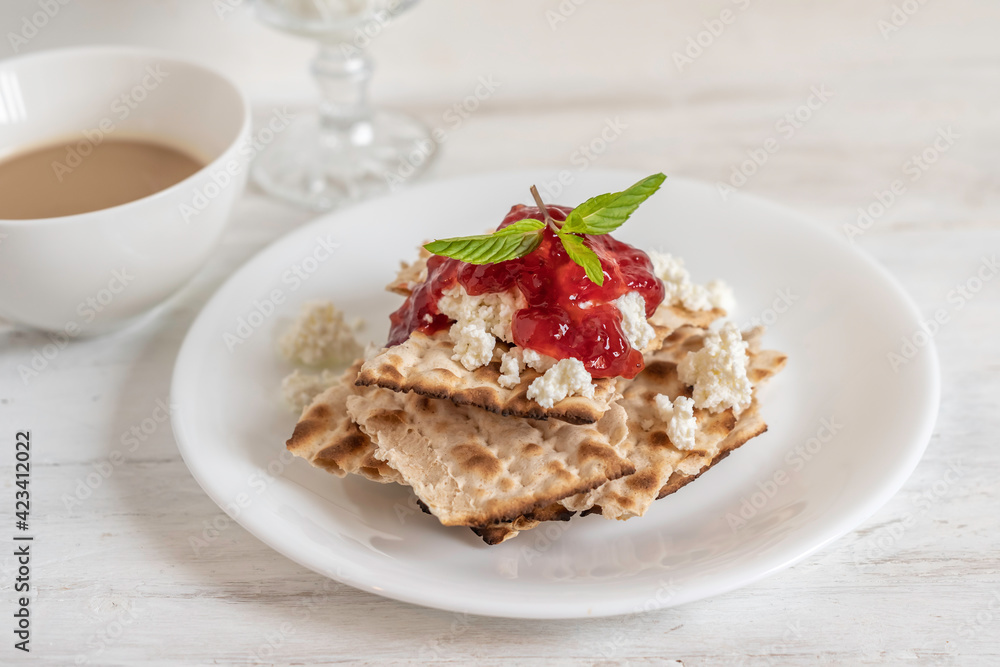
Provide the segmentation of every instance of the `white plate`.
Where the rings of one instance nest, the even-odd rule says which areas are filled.
[[[919,460],[932,431],[940,396],[936,353],[930,344],[894,371],[887,357],[920,330],[917,310],[887,272],[843,242],[789,210],[749,196],[733,195],[725,202],[711,185],[671,177],[616,235],[640,247],[666,249],[685,258],[696,281],[724,278],[734,287],[740,305],[732,317],[741,325],[759,317],[770,325],[764,344],[789,354],[789,366],[763,391],[763,414],[771,428],[690,486],[656,503],[644,517],[620,523],[593,516],[545,525],[498,546],[487,547],[467,528],[447,528],[415,508],[406,489],[355,478],[340,480],[287,455],[283,446],[297,419],[280,405],[277,387],[289,368],[273,351],[277,334],[305,299],[326,298],[369,323],[364,336],[382,344],[387,336],[388,315],[401,299],[382,290],[402,260],[413,257],[417,245],[428,238],[475,233],[500,221],[512,203],[529,201],[528,186],[554,181],[552,172],[522,171],[477,176],[425,185],[324,217],[278,240],[237,271],[208,303],[191,328],[178,357],[172,387],[174,431],[184,460],[206,492],[254,535],[298,563],[357,588],[409,602],[461,612],[511,617],[554,618],[611,615],[680,604],[735,589],[797,562],[857,526],[896,493]],[[596,194],[625,188],[646,174],[588,170],[552,203],[574,204]],[[340,246],[324,260],[328,241]],[[242,319],[251,329],[236,330]]]

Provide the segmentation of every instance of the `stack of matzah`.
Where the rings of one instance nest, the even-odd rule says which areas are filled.
[[[447,330],[429,337],[416,331],[405,343],[387,349],[365,363],[360,360],[304,410],[286,447],[293,453],[336,475],[359,474],[373,481],[409,485],[427,511],[449,526],[469,526],[489,544],[497,544],[546,520],[565,520],[577,513],[598,513],[612,520],[641,516],[653,501],[679,489],[767,428],[757,411],[757,388],[784,366],[785,355],[760,349],[760,330],[743,334],[749,345],[748,376],[754,388],[754,401],[736,417],[731,409],[715,413],[696,408],[697,429],[694,449],[680,450],[671,443],[653,400],[659,394],[691,397],[691,388],[679,380],[676,367],[684,356],[701,348],[709,325],[722,310],[691,312],[676,306],[661,306],[651,320],[657,335],[645,352],[645,369],[634,379],[596,379],[594,397],[571,396],[546,409],[526,397],[527,388],[539,373],[526,369],[519,385],[507,390],[498,384],[500,357],[508,346],[499,343],[492,363],[471,372],[452,359],[453,349]],[[389,288],[405,294],[407,284],[419,279],[419,270],[396,281]]]

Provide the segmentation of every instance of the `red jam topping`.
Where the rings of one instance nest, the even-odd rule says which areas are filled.
[[[645,300],[647,318],[651,316],[664,297],[663,283],[654,275],[651,261],[645,253],[608,235],[585,235],[585,243],[600,257],[605,281],[601,287],[588,279],[583,268],[569,258],[556,234],[546,227],[542,241],[536,250],[522,258],[488,265],[474,265],[439,256],[428,258],[428,279],[418,286],[399,309],[391,315],[390,345],[402,344],[415,329],[429,335],[450,326],[451,320],[437,309],[437,302],[443,292],[458,283],[471,295],[504,292],[516,286],[525,297],[528,306],[515,312],[512,329],[514,343],[558,359],[573,357],[580,359],[592,377],[634,377],[643,367],[642,353],[631,346],[622,329],[622,315],[613,302],[627,293],[637,290]],[[504,219],[499,228],[527,218],[543,219],[539,208],[515,205]],[[562,222],[572,209],[551,205],[547,210],[556,221]]]

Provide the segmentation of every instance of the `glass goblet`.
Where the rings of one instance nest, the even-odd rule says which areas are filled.
[[[363,48],[401,13],[418,0],[256,0],[258,17],[269,25],[294,34],[317,40],[320,49],[310,68],[322,96],[317,115],[300,118],[278,134],[256,158],[252,173],[255,182],[267,193],[316,210],[328,210],[348,201],[360,199],[392,188],[425,169],[437,149],[424,124],[404,114],[370,108],[367,89],[373,70],[372,60]]]

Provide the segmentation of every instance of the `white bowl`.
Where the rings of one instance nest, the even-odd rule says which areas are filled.
[[[151,138],[179,148],[206,162],[206,166],[186,179],[153,195],[103,210],[62,217],[24,220],[0,220],[0,318],[72,337],[114,329],[165,300],[187,282],[207,260],[220,239],[233,204],[243,190],[253,149],[249,104],[237,86],[225,76],[204,66],[153,51],[128,47],[89,47],[43,52],[0,62],[0,158],[48,143],[73,139],[81,159],[103,138]]]

